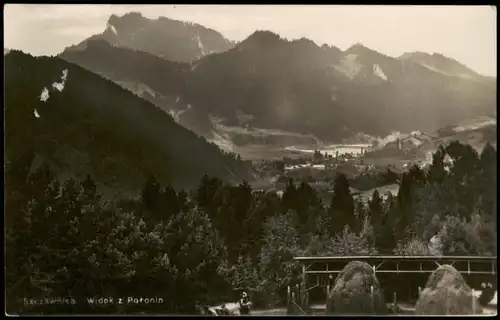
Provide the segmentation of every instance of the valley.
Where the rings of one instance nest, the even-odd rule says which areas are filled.
[[[235,146],[231,144],[230,137],[223,141],[213,141],[222,148],[229,146],[231,151],[241,155],[242,159],[250,160],[257,164],[263,162],[268,164],[259,167],[260,175],[265,178],[252,181],[253,186],[260,189],[270,189],[277,190],[282,192],[286,186],[286,177],[291,177],[300,181],[304,179],[318,190],[329,188],[329,184],[324,182],[331,181],[337,173],[342,173],[353,179],[361,175],[375,174],[389,170],[399,173],[417,165],[423,169],[427,168],[432,162],[432,155],[440,145],[446,145],[453,141],[459,141],[472,146],[477,152],[481,152],[487,142],[496,146],[496,119],[485,117],[478,117],[442,130],[438,130],[428,135],[419,131],[408,134],[395,133],[383,138],[373,137],[365,137],[366,141],[373,141],[369,143],[323,145],[317,140],[310,144],[294,145],[287,146],[274,144],[255,144],[249,143],[244,146]],[[378,187],[379,192],[384,195],[388,190],[394,195],[398,192],[397,184],[384,183]],[[368,186],[358,186],[359,190],[353,188],[353,194],[367,196],[377,188]],[[259,131],[262,139],[266,138],[268,131]],[[283,166],[281,173],[276,170],[277,166]],[[248,132],[242,128],[239,132]]]

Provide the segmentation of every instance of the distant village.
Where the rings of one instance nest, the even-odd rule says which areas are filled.
[[[398,182],[396,178],[384,180],[377,177],[383,174],[391,173],[397,175],[415,164],[423,168],[432,163],[432,155],[441,142],[436,138],[422,132],[416,131],[409,134],[401,135],[385,143],[376,142],[368,147],[359,147],[359,152],[339,152],[338,150],[333,153],[323,152],[316,150],[311,154],[307,154],[297,157],[286,157],[278,161],[260,161],[260,167],[271,176],[275,177],[271,187],[262,189],[275,189],[280,196],[291,178],[295,183],[306,182],[316,189],[328,202],[331,197],[331,186],[336,174],[340,172],[346,175],[351,182],[351,193],[355,196],[370,196],[374,188],[378,188],[380,195],[385,196],[388,191],[394,194],[398,189]]]

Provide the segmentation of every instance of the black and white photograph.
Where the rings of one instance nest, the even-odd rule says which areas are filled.
[[[5,315],[182,316],[395,316],[497,315],[497,7],[484,5],[217,5],[19,4],[4,4],[4,181]]]

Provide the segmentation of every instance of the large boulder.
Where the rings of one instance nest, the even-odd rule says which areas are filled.
[[[482,309],[476,297],[474,297],[472,289],[467,284],[463,277],[456,269],[449,265],[442,265],[432,273],[427,282],[426,286],[422,291],[415,307],[415,314],[420,315],[465,315],[482,314]]]
[[[388,310],[383,298],[383,294],[378,280],[373,269],[367,263],[358,261],[352,261],[339,273],[335,281],[333,289],[329,292],[326,308],[326,314],[371,314],[388,314]]]

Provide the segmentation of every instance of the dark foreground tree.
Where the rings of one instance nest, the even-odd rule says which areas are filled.
[[[230,289],[226,280],[226,249],[220,237],[206,214],[193,208],[176,215],[166,222],[149,223],[137,213],[121,211],[111,203],[104,202],[97,193],[93,180],[88,178],[82,183],[69,178],[62,186],[54,178],[26,204],[17,208],[22,215],[22,222],[6,231],[6,284],[8,295],[7,310],[10,314],[23,313],[51,314],[56,313],[117,313],[144,312],[145,306],[133,304],[98,306],[88,301],[96,296],[162,298],[159,302],[147,305],[147,313],[195,313],[197,303],[213,303],[219,301]],[[42,299],[47,296],[72,297],[77,304],[57,305],[25,305],[24,298]],[[38,173],[33,174],[30,181],[40,187],[48,175],[42,168]]]
[[[354,200],[351,194],[347,177],[343,174],[339,173],[334,181],[333,192],[333,196],[329,210],[330,214],[330,231],[332,236],[333,235],[343,231],[345,224],[356,230],[356,221],[354,209]]]

